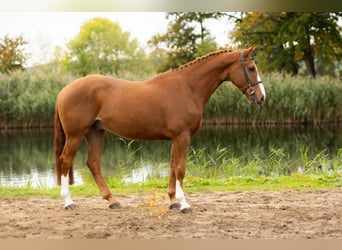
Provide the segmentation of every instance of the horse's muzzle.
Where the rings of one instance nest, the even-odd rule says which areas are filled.
[[[265,97],[264,95],[260,95],[262,96],[258,98],[258,97],[253,89],[250,88],[247,92],[247,93],[250,97],[249,102],[250,100],[250,104],[254,104],[261,105],[261,107],[264,103],[265,101]]]

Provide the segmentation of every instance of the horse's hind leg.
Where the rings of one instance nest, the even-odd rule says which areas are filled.
[[[108,200],[109,204],[109,207],[113,209],[121,207],[120,203],[116,201],[111,192],[106,184],[101,171],[101,156],[103,149],[104,134],[105,132],[97,121],[89,130],[86,136],[87,141],[88,145],[88,155],[87,164],[90,169],[99,189],[101,194],[104,199]]]
[[[65,202],[65,209],[69,210],[74,208],[74,205],[70,195],[69,186],[69,173],[73,166],[73,160],[79,147],[79,146],[83,139],[83,136],[73,137],[67,136],[64,148],[62,153],[60,157],[61,165],[61,195]]]

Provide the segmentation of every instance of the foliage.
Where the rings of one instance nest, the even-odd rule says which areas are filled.
[[[24,69],[24,65],[29,56],[28,55],[24,50],[25,46],[28,42],[24,40],[23,36],[19,36],[15,38],[10,38],[7,34],[4,38],[0,39],[0,72],[5,73],[7,73],[16,70],[20,70]]]
[[[199,32],[195,35],[198,37],[203,41],[205,37],[207,37],[210,33],[208,29],[206,28],[204,24],[206,20],[211,19],[219,19],[227,14],[220,12],[167,12],[166,17],[171,19],[175,17],[175,23],[179,23],[182,26],[191,25],[195,30],[197,25],[199,26]]]
[[[163,34],[157,34],[149,40],[150,45],[155,46],[155,50],[159,50],[162,48],[167,48],[166,52],[166,59],[157,66],[157,71],[162,72],[170,69],[171,68],[175,68],[209,52],[216,50],[217,46],[209,31],[205,26],[205,21],[209,19],[218,19],[226,15],[220,12],[169,12],[165,16],[170,20],[167,32]]]
[[[197,58],[207,54],[214,51],[218,50],[217,44],[216,43],[213,37],[209,36],[208,36],[201,40],[201,41],[197,46],[196,52],[195,54],[195,58]]]
[[[117,76],[121,75],[126,71],[139,73],[148,71],[151,72],[151,68],[148,67],[148,62],[144,51],[138,48],[138,43],[136,39],[130,39],[130,32],[123,32],[119,24],[106,18],[93,18],[82,25],[79,33],[76,38],[71,40],[68,44],[70,52],[68,55],[65,63],[68,70],[77,75],[86,75],[91,73],[114,74]]]
[[[315,78],[317,69],[319,75],[329,74],[336,75],[336,71],[341,69],[342,47],[341,28],[338,24],[338,18],[342,16],[340,12],[335,13],[313,12],[288,12],[264,13],[253,12],[245,14],[239,22],[236,22],[235,30],[232,35],[233,39],[243,46],[257,45],[259,49],[256,58],[262,70],[268,72],[279,71],[290,72],[294,75],[297,75],[304,61],[307,70],[307,74]]]

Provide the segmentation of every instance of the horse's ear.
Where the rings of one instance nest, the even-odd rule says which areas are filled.
[[[256,46],[251,46],[253,47],[248,48],[243,51],[243,57],[248,57],[250,54],[251,56],[253,52],[256,48]]]

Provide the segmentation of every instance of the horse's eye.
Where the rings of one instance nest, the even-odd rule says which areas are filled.
[[[255,67],[254,66],[250,66],[249,68],[248,66],[248,70],[252,72],[256,71],[255,70]]]

